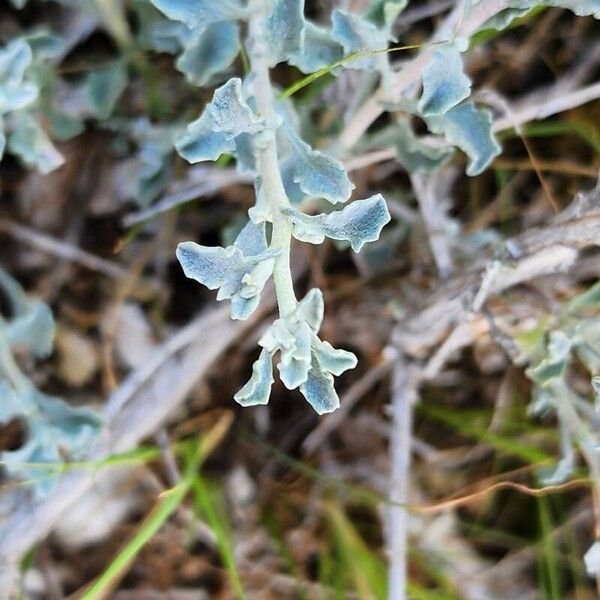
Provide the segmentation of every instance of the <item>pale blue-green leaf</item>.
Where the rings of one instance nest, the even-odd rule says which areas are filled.
[[[563,377],[568,362],[571,354],[572,344],[571,340],[561,331],[553,331],[550,335],[550,339],[547,348],[547,354],[537,365],[529,367],[526,371],[526,375],[540,387],[544,387]]]
[[[545,486],[559,485],[566,482],[572,477],[576,467],[577,459],[577,454],[572,436],[568,427],[559,420],[559,426],[561,457],[557,464],[551,468],[543,468],[538,471],[538,476],[541,483]]]
[[[271,67],[281,62],[287,61],[291,57],[296,55],[300,52],[304,42],[305,23],[304,12],[304,0],[274,0],[272,9],[265,19],[264,33],[269,49],[268,62]]]
[[[3,464],[4,468],[9,475],[26,481],[37,497],[42,498],[51,493],[55,487],[60,465],[63,461],[60,454],[60,450],[53,437],[50,437],[41,424],[35,422],[34,427],[29,423],[29,438],[26,443],[17,450],[7,451],[0,453],[0,460]]]
[[[239,293],[235,293],[231,298],[230,314],[233,320],[246,320],[257,308],[260,302],[260,296],[256,296],[249,298],[242,297]]]
[[[303,192],[299,184],[295,179],[296,175],[296,161],[292,158],[288,158],[281,161],[280,166],[282,181],[287,197],[290,203],[295,206],[300,206],[304,200],[309,196],[304,192]]]
[[[243,133],[235,137],[235,144],[234,157],[235,155],[237,169],[242,173],[250,174],[254,175],[256,172],[256,161],[255,150],[252,135]]]
[[[384,226],[389,222],[391,218],[384,199],[378,194],[367,199],[353,202],[342,210],[327,214],[322,214],[314,216],[306,215],[294,209],[288,209],[286,212],[293,224],[293,234],[298,240],[316,244],[322,243],[326,236],[336,240],[348,241],[355,252],[359,252],[365,243],[377,240]]]
[[[357,52],[367,52],[383,50],[388,47],[388,33],[378,28],[371,22],[358,14],[337,9],[332,12],[332,36],[343,46],[345,56]],[[372,70],[378,68],[376,56],[372,57],[366,57],[350,61],[344,65],[346,68]]]
[[[24,38],[17,38],[9,43],[0,50],[0,85],[17,86],[22,83],[27,68],[31,65],[33,56],[32,51],[30,46]]]
[[[206,28],[196,31],[176,63],[176,67],[185,74],[188,81],[193,84],[199,86],[207,85],[214,77],[227,69],[235,59],[239,51],[239,27],[235,22],[223,21],[207,25]]]
[[[184,159],[193,164],[204,161],[212,161],[217,160],[222,154],[234,152],[235,148],[234,140],[229,139],[222,131],[214,131],[213,119],[209,110],[205,109],[201,116],[195,121],[188,125],[183,136],[176,141],[176,148],[179,153]]]
[[[337,376],[348,370],[355,368],[357,364],[357,357],[351,352],[341,349],[337,349],[327,342],[321,340],[314,334],[313,339],[312,346],[314,354],[323,370],[327,371]]]
[[[299,319],[295,311],[293,314],[277,319],[261,337],[258,344],[272,353],[280,351],[280,361],[278,365],[281,380],[288,389],[294,389],[306,380],[311,360],[311,340],[312,330],[306,322]]]
[[[39,90],[35,84],[28,82],[24,82],[16,86],[3,86],[0,81],[0,115],[5,114],[11,111],[16,111],[25,108],[30,105],[38,98]]]
[[[596,577],[600,572],[600,540],[596,540],[592,545],[586,552],[584,556],[584,561],[586,569],[587,574],[591,577]]]
[[[537,6],[550,6],[569,9],[579,16],[593,16],[600,20],[600,0],[511,0],[508,4],[508,8],[498,13],[485,22],[481,29],[490,28],[500,31],[508,27],[514,20],[523,16]]]
[[[183,22],[191,29],[203,28],[210,23],[229,20],[235,20],[244,16],[246,12],[240,4],[234,0],[150,0],[161,12],[171,19]]]
[[[409,0],[371,0],[365,14],[366,18],[373,23],[378,28],[391,33],[394,23],[399,14],[406,8]]]
[[[54,487],[54,479],[47,476],[58,473],[56,467],[62,463],[65,455],[72,459],[77,458],[87,449],[102,425],[102,421],[98,414],[86,408],[76,408],[70,406],[60,399],[44,394],[32,387],[20,397],[20,402],[29,408],[29,412],[23,416],[27,418],[28,440],[19,450],[2,453],[1,459],[6,463],[6,467],[9,472],[23,479],[39,480],[34,482],[34,489],[39,496],[44,495]],[[49,467],[43,467],[44,463],[48,463]]]
[[[73,455],[77,455],[88,448],[89,443],[102,424],[102,419],[97,413],[88,408],[82,407],[72,407],[62,400],[42,393],[36,390],[36,400],[47,426],[55,429],[59,445]]]
[[[551,6],[569,9],[577,15],[580,16],[593,16],[598,19],[600,19],[600,0],[547,0],[547,4]]]
[[[477,175],[484,171],[501,151],[500,147],[494,136],[491,128],[492,116],[488,110],[476,108],[473,102],[469,101],[450,109],[444,116],[433,116],[426,119],[429,128],[433,133],[443,134],[447,141],[463,150],[470,160],[466,171],[469,176]]]
[[[267,248],[266,231],[264,225],[256,225],[249,221],[241,230],[235,240],[233,245],[241,250],[247,257],[261,255]]]
[[[252,375],[249,381],[234,395],[234,399],[242,406],[247,406],[264,405],[268,403],[272,384],[274,380],[273,376],[272,355],[268,350],[263,348],[258,358],[254,363],[252,369]]]
[[[217,300],[232,299],[231,315],[235,319],[245,319],[256,309],[261,291],[273,272],[274,258],[280,251],[267,249],[265,223],[259,225],[249,222],[238,236],[235,243],[227,248],[202,246],[193,242],[186,242],[179,244],[176,254],[186,276],[196,280],[210,289],[218,289]]]
[[[46,304],[38,300],[34,300],[29,303],[27,311],[20,314],[9,321],[6,326],[6,335],[11,348],[25,349],[40,358],[46,357],[52,350],[55,331],[55,325],[51,310]]]
[[[138,155],[139,163],[139,168],[137,172],[137,187],[135,201],[142,206],[146,206],[159,195],[166,185],[170,171],[170,165],[168,156],[158,144],[149,141],[140,148]]]
[[[293,149],[292,164],[293,181],[299,184],[300,189],[307,195],[325,199],[334,204],[347,201],[354,187],[349,179],[345,169],[341,162],[318,151],[313,149],[299,137],[291,127],[285,127],[286,135]]]
[[[298,304],[296,312],[299,318],[307,323],[312,330],[315,334],[319,329],[323,320],[324,314],[324,302],[323,295],[320,289],[316,288],[312,288]]]
[[[143,46],[159,52],[174,54],[178,53],[188,45],[193,36],[193,32],[182,23],[162,19],[147,24],[139,34],[140,42]]]
[[[293,337],[293,343],[287,346],[280,345],[280,360],[278,367],[282,383],[289,389],[294,389],[307,380],[309,370],[311,362],[311,349],[312,331],[308,324],[304,321],[300,320],[293,323],[291,330]],[[289,329],[291,324],[286,323]]]
[[[430,61],[425,68],[422,75],[423,83],[423,91],[418,104],[419,111],[425,116],[442,115],[469,96],[471,88],[471,80],[463,73],[463,66],[460,52],[455,47],[450,47],[437,48],[433,53]]]
[[[241,253],[236,253],[231,247],[227,248],[202,246],[194,242],[189,241],[178,244],[176,255],[186,276],[197,281],[211,290],[217,289],[224,284],[236,258],[242,259]]]
[[[19,398],[16,392],[8,383],[6,379],[0,379],[0,425],[5,424],[17,417],[23,414],[24,407]]]
[[[35,120],[29,115],[18,113],[18,117],[15,121],[15,127],[13,132],[8,139],[8,147],[12,153],[20,157],[25,164],[36,168],[41,172],[45,174],[50,172],[58,168],[64,164],[64,158],[52,144],[47,135]]]
[[[123,61],[119,60],[106,67],[92,72],[87,75],[84,81],[84,91],[86,103],[90,114],[94,117],[100,120],[106,120],[112,113],[128,82],[126,65]]]
[[[207,109],[212,116],[213,128],[215,132],[222,132],[229,140],[243,133],[254,134],[264,129],[264,120],[256,115],[244,98],[241,78],[233,78],[215,91],[212,101]]]
[[[30,46],[36,62],[55,59],[61,56],[65,52],[66,46],[66,42],[65,38],[52,33],[45,29],[40,29],[26,34],[25,39]]]
[[[24,8],[24,7],[27,3],[28,0],[10,0],[11,3],[15,8],[20,9]]]
[[[422,171],[431,172],[438,168],[447,161],[454,151],[449,148],[441,148],[425,143],[422,139],[415,135],[414,131],[406,121],[398,121],[386,132],[385,136],[378,136],[378,141],[395,147],[397,159],[409,173],[414,173]]]
[[[306,399],[316,412],[320,415],[333,412],[340,406],[339,399],[334,387],[332,375],[321,368],[317,359],[313,358],[306,382],[300,386],[300,390]]]
[[[340,43],[334,39],[331,31],[318,26],[306,20],[304,40],[302,45],[298,52],[290,57],[289,62],[305,73],[312,73],[339,61],[344,57],[344,49]]]
[[[81,118],[73,116],[54,107],[50,107],[44,111],[52,138],[58,141],[66,141],[71,139],[82,133],[85,129],[85,124]]]

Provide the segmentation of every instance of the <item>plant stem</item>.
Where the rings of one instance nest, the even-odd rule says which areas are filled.
[[[270,129],[268,138],[257,147],[257,168],[261,183],[261,192],[265,195],[272,217],[272,227],[271,248],[282,251],[275,260],[274,273],[274,281],[280,315],[285,316],[293,312],[297,305],[290,268],[290,251],[292,232],[291,223],[281,210],[289,206],[279,167],[276,136],[276,131],[278,116],[275,109],[275,99],[270,77],[267,59],[269,51],[263,29],[262,11],[258,11],[250,22],[250,33],[248,47],[248,53],[252,70],[255,76],[254,87],[257,111],[266,121]],[[263,9],[264,2],[256,0],[255,5]]]

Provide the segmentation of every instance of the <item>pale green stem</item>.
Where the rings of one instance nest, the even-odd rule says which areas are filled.
[[[283,184],[278,159],[276,132],[278,116],[275,109],[275,98],[270,78],[267,59],[269,52],[263,30],[262,10],[250,20],[250,40],[248,53],[252,70],[255,76],[254,87],[257,111],[266,121],[271,130],[266,141],[257,148],[257,169],[261,182],[261,190],[267,201],[272,217],[272,229],[271,248],[281,251],[275,260],[274,272],[273,276],[280,315],[285,316],[293,312],[298,304],[295,296],[290,266],[290,251],[292,232],[292,225],[282,210],[290,205]],[[264,2],[257,0],[256,7],[264,10]]]

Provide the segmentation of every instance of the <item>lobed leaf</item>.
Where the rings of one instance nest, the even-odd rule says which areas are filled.
[[[279,252],[267,248],[265,228],[264,222],[259,225],[249,222],[238,236],[234,244],[226,248],[202,246],[193,242],[184,242],[178,245],[176,254],[186,276],[195,280],[212,290],[218,289],[217,300],[231,299],[232,303],[231,309],[232,319],[246,319],[257,307],[261,292],[272,273],[275,257]]]
[[[306,22],[304,16],[304,0],[274,0],[272,10],[265,19],[264,33],[269,50],[269,66],[273,67],[277,64],[299,54],[304,44],[304,35]]]
[[[499,153],[501,149],[494,136],[491,128],[492,116],[488,110],[477,109],[472,101],[468,101],[453,108],[441,116],[433,116],[426,119],[427,124],[432,132],[444,135],[447,141],[463,150],[470,159],[466,172],[471,176],[477,175],[484,171]]]
[[[210,111],[214,132],[223,132],[228,139],[232,139],[241,134],[254,134],[264,129],[264,120],[257,116],[247,103],[243,96],[241,78],[233,78],[215,91],[212,102],[206,109]]]
[[[332,12],[332,35],[342,45],[345,55],[362,52],[385,50],[388,45],[388,32],[377,28],[375,24],[358,14],[337,9]],[[371,70],[378,68],[376,59],[381,57],[366,57],[348,62],[345,66],[349,68]]]
[[[176,63],[176,67],[185,74],[187,80],[194,85],[201,86],[207,85],[214,77],[227,69],[235,59],[239,51],[239,27],[235,22],[224,21],[209,24],[205,28],[195,31]]]
[[[291,127],[286,127],[285,132],[292,148],[292,155],[289,167],[291,169],[292,181],[298,184],[301,190],[307,195],[325,199],[334,204],[347,201],[354,187],[349,179],[345,169],[341,162],[313,149],[299,137]]]
[[[252,369],[252,375],[249,381],[234,395],[234,399],[243,406],[250,406],[267,404],[270,396],[271,387],[274,381],[273,374],[272,359],[272,355],[267,349],[263,348],[258,358],[254,363]]]
[[[382,229],[391,219],[386,203],[381,195],[377,194],[367,199],[353,202],[342,210],[328,214],[323,214],[312,216],[304,214],[292,208],[285,210],[293,224],[293,235],[299,240],[315,244],[322,243],[326,237],[337,240],[348,241],[355,252],[359,252],[364,244],[378,239]]]
[[[442,115],[468,97],[471,90],[471,80],[464,74],[462,61],[460,53],[455,47],[450,46],[436,49],[433,53],[430,61],[423,72],[423,92],[418,104],[419,111],[425,116]]]
[[[17,113],[18,117],[15,119],[14,130],[8,139],[8,146],[11,151],[22,159],[25,164],[36,168],[41,172],[45,174],[56,169],[64,164],[64,158],[53,145],[49,138],[37,122],[28,114]]]
[[[182,22],[191,29],[195,29],[202,28],[211,23],[230,20],[234,20],[241,18],[245,15],[245,11],[239,2],[235,0],[150,0],[152,4],[170,19]]]
[[[364,16],[370,21],[375,24],[377,28],[387,31],[391,34],[394,23],[400,13],[405,9],[408,4],[408,0],[371,0]]]
[[[119,60],[106,67],[94,71],[87,75],[83,85],[86,107],[90,115],[99,120],[106,120],[112,113],[128,82],[126,65],[123,61]]]
[[[176,141],[175,146],[180,155],[186,160],[193,164],[204,161],[212,161],[217,160],[222,154],[234,152],[236,146],[234,141],[226,136],[224,132],[215,131],[212,115],[209,111],[205,109],[201,116],[195,121],[188,125],[183,136]]]
[[[339,398],[335,390],[332,375],[321,367],[317,359],[313,358],[310,370],[306,381],[300,387],[300,391],[308,402],[319,415],[334,412],[340,405]]]
[[[290,64],[294,65],[304,73],[312,73],[340,61],[344,56],[344,49],[340,43],[334,38],[331,31],[315,25],[309,21],[306,21],[305,26],[303,43],[298,51],[289,58]]]
[[[380,136],[378,140],[385,141],[386,144],[393,144],[396,151],[396,156],[398,160],[409,173],[416,173],[422,171],[431,172],[437,169],[446,162],[452,153],[452,149],[439,147],[428,144],[415,134],[413,130],[406,121],[397,121],[384,136]]]

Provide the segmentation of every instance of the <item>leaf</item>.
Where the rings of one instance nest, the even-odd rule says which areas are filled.
[[[85,99],[89,113],[99,120],[106,120],[112,113],[128,82],[126,65],[123,61],[119,60],[104,68],[96,70],[87,75],[84,82],[84,89]]]
[[[331,31],[315,25],[309,21],[306,21],[304,33],[304,39],[300,49],[294,55],[290,56],[289,62],[305,73],[312,73],[324,68],[341,60],[344,56],[344,50],[341,44],[334,39]]]
[[[15,390],[10,386],[6,380],[0,378],[0,424],[6,424],[22,414],[22,406]]]
[[[530,367],[526,371],[526,375],[540,387],[546,387],[558,379],[563,377],[570,356],[572,345],[571,340],[561,331],[552,331],[550,335],[550,340],[547,346],[547,353],[544,359],[535,366]]]
[[[38,86],[31,82],[23,81],[26,71],[32,63],[32,51],[30,46],[23,38],[17,38],[0,50],[0,115],[27,107],[35,101],[39,94]]]
[[[378,28],[391,33],[394,23],[398,16],[407,6],[409,0],[371,0],[368,8],[364,16]]]
[[[100,417],[94,412],[86,408],[76,408],[70,406],[60,399],[44,394],[32,387],[18,398],[22,407],[30,407],[28,411],[20,413],[27,417],[28,438],[25,444],[17,450],[2,453],[1,458],[8,472],[22,479],[33,479],[37,496],[44,496],[54,488],[55,476],[61,472],[57,468],[64,462],[63,455],[76,459],[87,449],[102,424]],[[43,467],[46,462],[49,467]]]
[[[299,53],[303,45],[305,28],[304,9],[304,0],[274,0],[273,7],[270,13],[265,19],[264,33],[269,51],[269,66],[273,67],[278,63],[286,61]]]
[[[309,403],[319,415],[333,412],[340,406],[339,399],[333,384],[333,378],[331,374],[321,368],[316,358],[313,358],[311,368],[308,374],[307,381],[300,386],[301,392]]]
[[[235,148],[235,142],[227,137],[223,132],[214,131],[214,126],[211,113],[205,109],[201,116],[195,121],[188,125],[184,135],[175,142],[176,149],[183,158],[192,164],[204,161],[212,161],[217,160],[222,154],[234,152]]]
[[[297,314],[299,318],[307,323],[314,333],[319,331],[324,315],[324,302],[323,295],[320,289],[316,288],[312,288],[298,304],[297,310]]]
[[[524,16],[531,10],[539,6],[549,6],[569,9],[575,14],[579,16],[593,16],[600,20],[600,0],[511,0],[507,9],[499,12],[484,23],[481,29],[494,29],[500,31],[506,29],[516,19]]]
[[[25,72],[32,62],[33,54],[30,45],[22,38],[17,38],[6,45],[0,52],[0,82],[11,87],[20,85],[24,78]]]
[[[446,162],[452,153],[452,149],[431,146],[415,135],[411,127],[404,121],[398,121],[393,127],[386,137],[389,143],[393,143],[396,151],[396,155],[398,160],[409,173],[416,173],[422,171],[431,172],[437,169]]]
[[[357,357],[351,352],[341,349],[334,348],[330,343],[320,340],[315,334],[312,345],[314,354],[317,359],[321,368],[337,376],[348,370],[355,368],[357,364]]]
[[[357,14],[337,9],[332,12],[332,35],[342,45],[345,55],[361,52],[377,51],[386,49],[388,45],[388,33],[379,29],[371,22]],[[346,68],[372,70],[378,67],[376,59],[382,57],[366,57],[351,61],[344,65]]]
[[[52,350],[55,332],[55,325],[51,310],[46,304],[38,300],[32,300],[26,311],[11,319],[6,326],[6,335],[11,348],[24,349],[41,358],[47,357]]]
[[[274,381],[273,374],[272,359],[272,355],[268,350],[263,348],[258,358],[253,365],[251,379],[234,395],[234,399],[243,406],[263,405],[268,403],[272,385]]]
[[[10,136],[8,140],[8,146],[11,152],[20,157],[26,165],[35,167],[41,172],[45,174],[50,172],[58,168],[64,164],[64,159],[60,153],[55,148],[45,133],[34,119],[30,115],[19,113],[15,123],[14,131]]]
[[[264,223],[259,225],[249,222],[238,236],[234,244],[226,248],[202,246],[193,242],[184,242],[178,245],[176,254],[186,276],[196,280],[212,290],[218,289],[217,300],[232,299],[231,316],[235,319],[246,319],[257,307],[261,291],[272,273],[275,257],[280,251],[267,249],[265,227]]]
[[[215,91],[212,102],[207,108],[212,116],[213,130],[224,133],[229,140],[243,133],[254,134],[264,129],[264,121],[254,113],[243,97],[241,79],[233,78]]]
[[[224,21],[207,25],[206,27],[195,32],[176,63],[176,67],[186,75],[186,79],[191,83],[198,86],[207,85],[214,77],[227,69],[235,59],[239,51],[239,26],[232,22]]]
[[[431,60],[427,65],[423,73],[423,92],[418,104],[418,109],[424,116],[441,115],[468,97],[471,89],[471,81],[463,72],[463,67],[460,52],[455,48],[450,46],[436,49],[433,53]]]
[[[285,127],[286,136],[291,145],[293,153],[291,159],[292,180],[299,185],[300,189],[307,195],[325,199],[334,204],[348,200],[354,187],[349,179],[344,167],[341,162],[313,149],[299,137],[291,127]]]
[[[600,541],[596,540],[592,545],[586,552],[584,556],[584,560],[587,574],[591,577],[596,577],[600,572]]]
[[[307,378],[311,360],[311,330],[307,323],[298,317],[297,313],[276,320],[260,339],[259,344],[273,354],[280,350],[280,361],[278,365],[281,380],[288,389],[294,389],[304,382]]]
[[[468,175],[474,176],[483,172],[501,151],[501,149],[494,136],[491,128],[492,116],[489,111],[476,108],[473,102],[468,101],[451,109],[442,116],[433,116],[426,119],[429,129],[434,133],[443,134],[448,142],[457,146],[466,153],[470,160],[466,171]]]
[[[170,19],[183,22],[191,29],[202,28],[211,23],[229,20],[235,20],[244,16],[245,12],[242,6],[236,0],[150,0],[152,4]]]
[[[314,216],[306,215],[294,209],[285,210],[293,224],[293,235],[299,240],[315,244],[322,243],[326,236],[336,240],[348,241],[355,252],[359,252],[365,243],[377,240],[383,227],[391,220],[385,201],[381,195],[378,194],[367,199],[353,202],[342,210],[328,214],[322,214]]]
[[[597,19],[600,19],[600,0],[548,0],[547,4],[551,6],[569,9],[578,16],[593,16]]]

